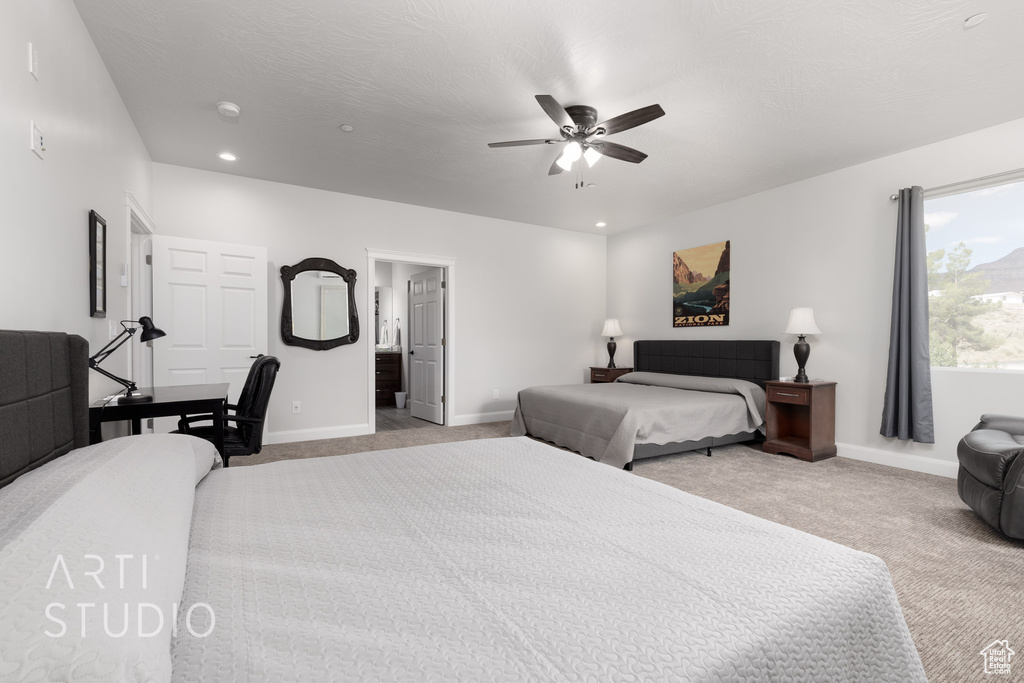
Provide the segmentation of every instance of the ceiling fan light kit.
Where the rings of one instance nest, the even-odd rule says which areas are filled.
[[[491,148],[549,144],[565,144],[563,151],[549,169],[549,176],[572,170],[572,165],[582,157],[590,168],[602,157],[607,156],[631,163],[641,163],[648,155],[634,149],[604,140],[605,136],[630,129],[649,122],[664,115],[664,110],[657,104],[641,108],[599,123],[596,108],[582,105],[564,107],[549,95],[537,95],[536,99],[547,114],[559,127],[560,139],[539,139],[489,143]],[[580,176],[577,180],[576,188],[585,187],[582,178],[582,167],[578,167]]]

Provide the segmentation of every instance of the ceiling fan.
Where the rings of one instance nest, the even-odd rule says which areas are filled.
[[[489,143],[490,148],[566,143],[563,152],[549,169],[548,175],[555,175],[571,169],[574,162],[582,157],[591,168],[602,155],[632,163],[641,163],[648,155],[635,149],[605,140],[605,136],[633,128],[663,116],[665,112],[657,103],[597,123],[597,110],[592,107],[580,105],[564,107],[549,95],[537,95],[536,99],[547,114],[559,127],[560,139],[539,139]]]

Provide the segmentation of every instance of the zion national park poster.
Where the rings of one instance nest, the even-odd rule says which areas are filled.
[[[673,327],[719,326],[729,324],[730,250],[730,241],[717,243],[675,252],[673,256]]]

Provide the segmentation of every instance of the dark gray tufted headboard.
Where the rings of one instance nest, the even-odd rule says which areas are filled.
[[[778,379],[780,343],[774,340],[640,340],[634,342],[634,370],[639,371],[743,379],[757,384],[763,388],[765,381]]]
[[[0,331],[0,488],[23,474],[78,447],[88,445],[88,344],[81,336],[57,332]]]

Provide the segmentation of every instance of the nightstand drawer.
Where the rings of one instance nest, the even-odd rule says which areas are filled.
[[[633,371],[632,367],[624,368],[612,368],[590,367],[590,383],[608,383],[613,382],[618,378]]]
[[[786,386],[787,387],[769,386],[769,390],[767,396],[767,401],[804,405],[809,405],[811,388]]]

